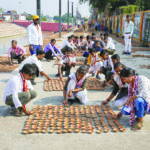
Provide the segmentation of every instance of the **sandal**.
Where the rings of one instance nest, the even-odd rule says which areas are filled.
[[[139,121],[134,125],[133,130],[141,130],[141,129],[143,126],[143,122],[144,121],[140,122]]]

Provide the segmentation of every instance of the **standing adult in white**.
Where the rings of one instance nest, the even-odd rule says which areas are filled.
[[[42,33],[41,28],[39,24],[39,18],[40,20],[39,16],[35,15],[33,17],[33,22],[32,24],[28,26],[27,31],[27,35],[29,44],[29,48],[31,55],[37,54],[36,53],[40,50],[44,48],[42,48],[43,42]]]
[[[124,37],[125,45],[125,49],[123,54],[126,54],[131,55],[131,41],[134,29],[134,24],[131,20],[130,16],[128,14],[126,17],[126,21],[124,25]]]

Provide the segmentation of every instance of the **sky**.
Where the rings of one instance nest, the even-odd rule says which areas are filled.
[[[3,8],[5,10],[15,10],[19,13],[21,13],[25,11],[28,13],[32,14],[36,14],[36,0],[0,0],[0,8]],[[48,15],[53,17],[54,16],[59,14],[59,0],[41,0],[41,11],[44,15]],[[71,1],[73,1],[75,5],[75,9],[74,14],[76,11],[77,6],[79,11],[83,17],[89,16],[89,7],[88,3],[87,3],[80,5],[78,1],[80,0],[70,0],[70,13],[71,11]],[[62,14],[68,13],[67,12],[67,1],[69,0],[61,0],[62,2]]]

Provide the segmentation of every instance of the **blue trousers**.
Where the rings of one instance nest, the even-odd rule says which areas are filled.
[[[147,102],[145,101],[146,100],[141,97],[139,97],[135,100],[135,104],[136,114],[137,118],[143,118],[145,112],[146,114],[147,112]],[[127,107],[128,106],[124,106],[121,111],[124,115],[130,115],[130,112],[126,112],[125,110]],[[150,110],[149,111],[150,113]]]
[[[31,55],[37,54],[38,51],[41,50],[41,45],[31,45],[33,46],[33,50],[32,52],[29,48]]]

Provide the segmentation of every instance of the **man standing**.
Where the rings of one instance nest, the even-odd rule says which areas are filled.
[[[126,54],[131,55],[131,39],[133,34],[134,28],[134,24],[131,20],[130,16],[128,14],[126,17],[126,21],[124,25],[124,36],[125,46],[125,50],[123,54]]]
[[[17,59],[19,64],[20,63],[25,59],[25,57],[26,51],[18,46],[17,43],[17,41],[16,40],[12,40],[11,45],[12,43],[12,47],[9,49],[8,54],[8,58],[10,65],[13,65],[13,59]]]
[[[33,22],[32,24],[28,26],[27,31],[28,40],[29,44],[29,48],[31,55],[38,53],[36,52],[42,49],[43,41],[41,27],[39,25],[39,16],[35,15],[33,17]]]

